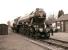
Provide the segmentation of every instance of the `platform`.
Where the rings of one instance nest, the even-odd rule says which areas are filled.
[[[54,33],[53,37],[52,35],[51,38],[64,41],[68,42],[68,33],[64,32],[56,32],[58,33]]]
[[[48,50],[46,49],[41,47],[25,39],[26,38],[22,36],[15,33],[10,33],[7,35],[0,35],[0,50]]]

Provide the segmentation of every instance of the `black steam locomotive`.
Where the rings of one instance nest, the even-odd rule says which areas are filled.
[[[15,25],[14,26],[16,32],[30,37],[38,38],[42,37],[43,38],[49,38],[50,36],[50,26],[49,25],[45,23],[46,19],[46,14],[41,13],[44,15],[39,15],[37,14],[33,16],[26,19],[19,20],[17,24]],[[40,14],[39,11],[38,13]]]

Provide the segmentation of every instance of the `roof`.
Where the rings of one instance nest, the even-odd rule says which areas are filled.
[[[68,20],[68,14],[65,14],[61,16],[55,21],[59,21]]]

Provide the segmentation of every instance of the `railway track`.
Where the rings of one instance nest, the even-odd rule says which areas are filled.
[[[68,50],[68,42],[59,40],[54,39],[50,38],[49,40],[39,40],[42,41],[44,43],[48,43],[50,45],[55,46],[59,48],[63,48],[64,50]]]
[[[51,39],[57,41],[64,43],[68,43],[67,41],[64,41],[56,39],[50,38]]]
[[[30,41],[35,44],[40,46],[44,48],[49,48],[46,50],[68,50],[68,42],[59,40],[53,39],[52,38],[44,40],[40,39],[42,40],[38,39],[29,38],[27,39],[32,39]]]
[[[68,50],[68,42],[55,39],[52,38],[48,39],[43,39],[45,40],[40,39],[36,39],[28,37],[27,38],[27,39],[31,39],[27,41],[31,41],[31,42],[44,48],[47,48],[47,50]],[[25,35],[25,37],[26,37],[26,36]],[[56,49],[57,48],[59,49]]]
[[[62,42],[59,43],[58,41],[56,45],[56,40],[54,43],[52,39],[52,42],[51,39],[47,40],[40,40],[28,38],[31,39],[29,41],[31,42],[44,48],[47,48],[47,50],[68,50],[68,47],[65,45],[68,45],[66,42],[66,44],[64,43],[63,45],[61,44]]]

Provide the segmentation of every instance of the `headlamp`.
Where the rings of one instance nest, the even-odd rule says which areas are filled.
[[[39,28],[39,31],[42,32],[43,32],[43,28]]]

